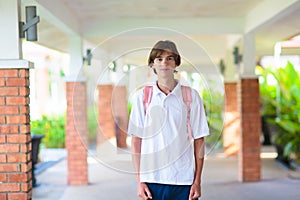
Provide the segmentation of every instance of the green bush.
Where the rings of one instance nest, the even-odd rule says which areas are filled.
[[[96,142],[97,137],[98,125],[98,120],[97,122],[98,114],[98,110],[92,106],[91,105],[88,109],[87,116],[88,120],[87,125],[88,123],[88,138],[89,142]]]
[[[204,139],[207,141],[205,143],[211,147],[219,148],[222,144],[222,140],[223,120],[222,116],[223,112],[223,108],[224,96],[219,92],[217,92],[212,89],[204,89],[201,94],[200,96],[202,97],[204,106],[206,111],[207,118],[208,124],[210,131],[210,135]]]
[[[282,68],[269,67],[265,69],[260,67],[257,68],[258,73],[260,76],[260,85],[261,99],[263,107],[262,111],[262,115],[267,117],[271,123],[275,124],[278,128],[275,138],[275,144],[283,147],[284,151],[284,155],[290,158],[295,158],[300,156],[300,87],[300,73],[296,71],[293,65],[289,61],[286,66]],[[269,84],[270,77],[273,77],[273,80],[276,80],[277,84]],[[279,94],[279,98],[275,97]]]
[[[48,148],[64,148],[65,146],[65,116],[63,115],[61,116],[50,116],[52,117],[46,116],[42,116],[42,119],[31,121],[31,133],[33,134],[44,135],[44,137],[42,140],[42,144],[43,144]]]

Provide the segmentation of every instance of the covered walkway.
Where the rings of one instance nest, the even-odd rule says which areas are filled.
[[[220,1],[203,0],[199,1],[189,0],[167,1],[163,3],[159,0],[147,1],[133,0],[129,1],[117,0],[113,1],[101,0],[0,0],[1,15],[0,22],[1,35],[0,42],[0,199],[32,199],[46,198],[53,199],[98,199],[100,194],[102,199],[136,199],[134,177],[125,173],[120,174],[101,165],[90,157],[85,149],[88,144],[87,108],[92,104],[98,119],[97,148],[100,148],[109,139],[115,138],[117,131],[123,137],[120,146],[126,143],[128,118],[127,97],[150,78],[149,68],[145,65],[149,50],[157,40],[172,40],[176,42],[184,59],[181,69],[191,76],[195,71],[214,92],[220,87],[226,99],[224,114],[225,130],[221,124],[217,129],[232,138],[236,138],[235,145],[239,145],[238,158],[228,159],[208,156],[204,174],[204,198],[209,199],[247,199],[260,199],[263,193],[269,199],[279,199],[286,198],[294,199],[299,197],[298,181],[287,178],[286,172],[276,166],[273,160],[261,159],[261,132],[258,78],[255,74],[255,67],[260,57],[274,54],[274,46],[277,42],[289,39],[300,32],[299,16],[300,0],[234,0]],[[66,121],[66,159],[39,175],[38,180],[44,184],[33,191],[32,184],[31,130],[30,125],[32,108],[30,104],[35,94],[31,91],[30,81],[33,77],[34,64],[23,57],[22,36],[26,27],[35,23],[40,19],[36,29],[38,34],[36,43],[68,54],[69,58],[65,79]],[[125,154],[116,164],[131,169],[129,155]],[[299,47],[281,53],[299,55]],[[86,74],[86,70],[93,74],[92,85]],[[25,17],[25,8],[30,8],[31,12]],[[217,82],[217,87],[208,83]],[[39,58],[43,63],[47,58]],[[129,66],[136,66],[135,70]],[[108,197],[104,195],[117,195]],[[229,125],[234,125],[232,130]]]

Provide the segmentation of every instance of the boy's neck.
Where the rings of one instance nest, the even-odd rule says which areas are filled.
[[[158,79],[157,84],[160,90],[166,94],[167,95],[172,92],[175,87],[176,87],[177,83],[175,79],[174,78],[172,79]]]

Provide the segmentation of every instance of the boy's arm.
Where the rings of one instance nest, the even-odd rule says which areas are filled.
[[[190,192],[189,199],[195,199],[201,197],[201,178],[204,160],[204,155],[205,145],[204,138],[194,139],[194,149],[195,167],[195,171],[193,184],[192,184]]]
[[[142,139],[138,137],[134,136],[132,136],[132,158],[134,167],[136,171],[136,179],[138,187],[138,195],[142,200],[152,199],[152,196],[148,187],[145,183],[141,183],[140,180],[140,163],[141,147],[141,143]]]
[[[138,184],[140,181],[140,162],[141,146],[141,138],[140,138],[136,136],[132,136],[132,154],[133,166],[135,170],[136,174],[136,180]]]

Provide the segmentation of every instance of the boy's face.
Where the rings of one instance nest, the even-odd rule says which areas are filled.
[[[174,71],[177,66],[176,65],[175,59],[173,53],[169,51],[162,51],[164,52],[154,59],[154,61],[152,67],[153,68],[156,70],[157,75],[163,77],[172,75],[172,76],[174,75]]]

